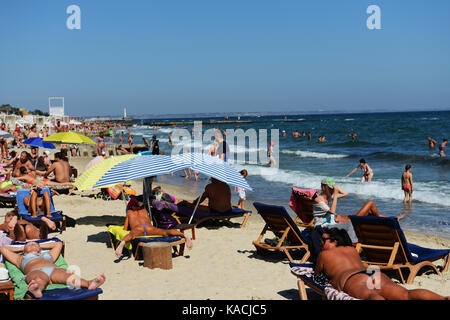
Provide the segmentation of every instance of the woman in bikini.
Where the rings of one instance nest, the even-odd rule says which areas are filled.
[[[103,131],[101,132],[97,138],[96,142],[97,144],[97,155],[101,155],[105,148],[106,144]]]
[[[25,280],[28,285],[28,290],[33,294],[35,298],[43,297],[42,293],[49,284],[63,284],[70,285],[74,287],[80,287],[92,290],[98,288],[107,280],[103,273],[91,280],[87,280],[77,277],[74,273],[70,273],[65,269],[57,267],[55,262],[60,256],[63,246],[62,242],[55,242],[40,245],[36,242],[29,242],[22,247],[14,248],[5,246],[0,248],[0,252],[4,258],[19,268],[25,275]],[[50,249],[50,252],[42,252],[42,249]],[[17,254],[17,252],[23,251],[23,255]]]
[[[348,177],[358,170],[359,169],[361,169],[363,172],[363,176],[361,180],[361,182],[371,182],[371,181],[373,177],[373,171],[366,162],[365,159],[360,159],[360,164],[348,174],[345,176]]]
[[[324,178],[321,183],[321,194],[313,196],[313,204],[314,226],[327,226],[334,225],[337,223],[350,222],[350,218],[345,215],[340,215],[336,213],[337,203],[338,199],[346,196],[348,192],[338,187],[332,178]],[[360,216],[370,216],[387,217],[379,213],[379,212],[373,201],[368,201],[363,206],[355,215]],[[404,215],[397,217],[398,220],[404,218]],[[328,206],[331,199],[331,207]]]
[[[116,249],[115,253],[118,259],[122,256],[123,248],[127,242],[129,242],[135,238],[142,236],[154,235],[167,236],[178,236],[186,239],[186,244],[188,249],[192,249],[192,242],[190,237],[186,236],[181,232],[175,229],[162,229],[154,227],[150,219],[148,211],[140,205],[138,201],[134,198],[131,198],[127,208],[127,213],[124,225],[124,230],[131,230],[129,234],[125,236]]]

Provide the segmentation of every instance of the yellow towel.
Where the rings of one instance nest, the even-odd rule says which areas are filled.
[[[126,235],[127,235],[131,232],[123,229],[123,226],[117,225],[112,225],[108,227],[108,232],[109,232],[115,236],[118,241],[122,241]],[[127,242],[124,247],[127,249],[131,250],[132,246],[131,247],[131,242]],[[162,237],[158,235],[152,235],[148,236],[142,236],[138,238]]]

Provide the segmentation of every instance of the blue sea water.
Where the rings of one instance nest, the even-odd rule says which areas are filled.
[[[366,201],[373,200],[382,214],[396,216],[405,213],[406,217],[401,222],[401,226],[407,230],[448,237],[450,229],[450,155],[441,159],[438,154],[438,148],[429,151],[427,137],[431,137],[441,144],[443,138],[448,138],[450,131],[450,111],[436,112],[370,113],[354,114],[296,115],[261,117],[249,117],[241,116],[239,120],[251,120],[255,123],[227,124],[220,125],[220,129],[256,129],[279,130],[279,168],[269,168],[266,159],[257,164],[241,163],[235,160],[234,166],[239,170],[245,168],[249,173],[247,180],[254,190],[247,195],[247,201],[259,201],[288,206],[292,187],[320,189],[320,180],[325,177],[333,177],[337,184],[349,192],[348,196],[339,200],[337,212],[341,214],[352,214],[357,212]],[[141,143],[141,137],[149,138],[155,133],[161,142],[161,150],[170,153],[168,135],[174,128],[162,126],[157,128],[157,132],[151,127],[140,124],[152,121],[162,121],[149,119],[136,122],[136,126],[132,128],[136,143]],[[413,202],[411,208],[403,204],[404,193],[401,189],[401,175],[406,164],[411,164],[414,184]],[[369,183],[361,183],[362,173],[360,169],[348,178],[344,176],[357,166],[360,158],[364,158],[374,172],[373,182]],[[205,176],[196,183],[192,180],[185,181],[181,173],[172,177],[165,177],[165,182],[187,185],[199,194],[208,180]],[[291,135],[295,130],[312,134],[311,141],[302,136],[296,139]],[[234,147],[230,142],[233,151],[237,153],[249,152],[244,146]],[[188,148],[193,146],[186,140],[173,142]],[[215,118],[183,119],[184,121],[203,120],[224,120]],[[347,135],[352,132],[357,132],[357,137],[355,142]],[[326,142],[318,143],[317,138],[322,135],[326,135]],[[203,131],[216,126],[203,124]],[[178,126],[184,128],[191,132],[192,125]],[[205,143],[202,148],[207,151],[209,143]],[[286,131],[286,136],[282,136],[282,130]],[[164,119],[176,121],[181,119]]]

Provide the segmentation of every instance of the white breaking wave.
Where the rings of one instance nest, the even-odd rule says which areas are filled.
[[[348,157],[348,155],[338,154],[330,154],[317,152],[303,151],[298,150],[294,151],[290,150],[282,150],[281,153],[286,154],[291,154],[302,157],[307,158],[312,158],[333,159],[339,159]]]
[[[265,180],[271,182],[286,184],[295,187],[320,190],[320,181],[326,177],[311,173],[294,170],[290,170],[247,164],[235,164],[237,170],[247,169],[249,176],[259,176]],[[386,199],[392,199],[398,201],[403,201],[404,197],[404,193],[401,189],[399,179],[389,179],[378,181],[373,181],[370,183],[361,183],[359,178],[339,178],[333,177],[339,186],[351,194],[360,196],[369,199],[379,198]],[[435,205],[450,207],[450,198],[446,197],[442,197],[442,194],[450,194],[450,186],[443,186],[437,183],[427,182],[414,182],[414,187],[413,200]],[[254,186],[252,187],[257,191]]]

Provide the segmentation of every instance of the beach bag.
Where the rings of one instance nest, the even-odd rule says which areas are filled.
[[[156,210],[152,208],[152,212],[153,218],[155,221],[157,227],[163,229],[171,229],[175,228],[178,224],[177,220],[171,216],[172,215],[165,210],[162,211]]]

